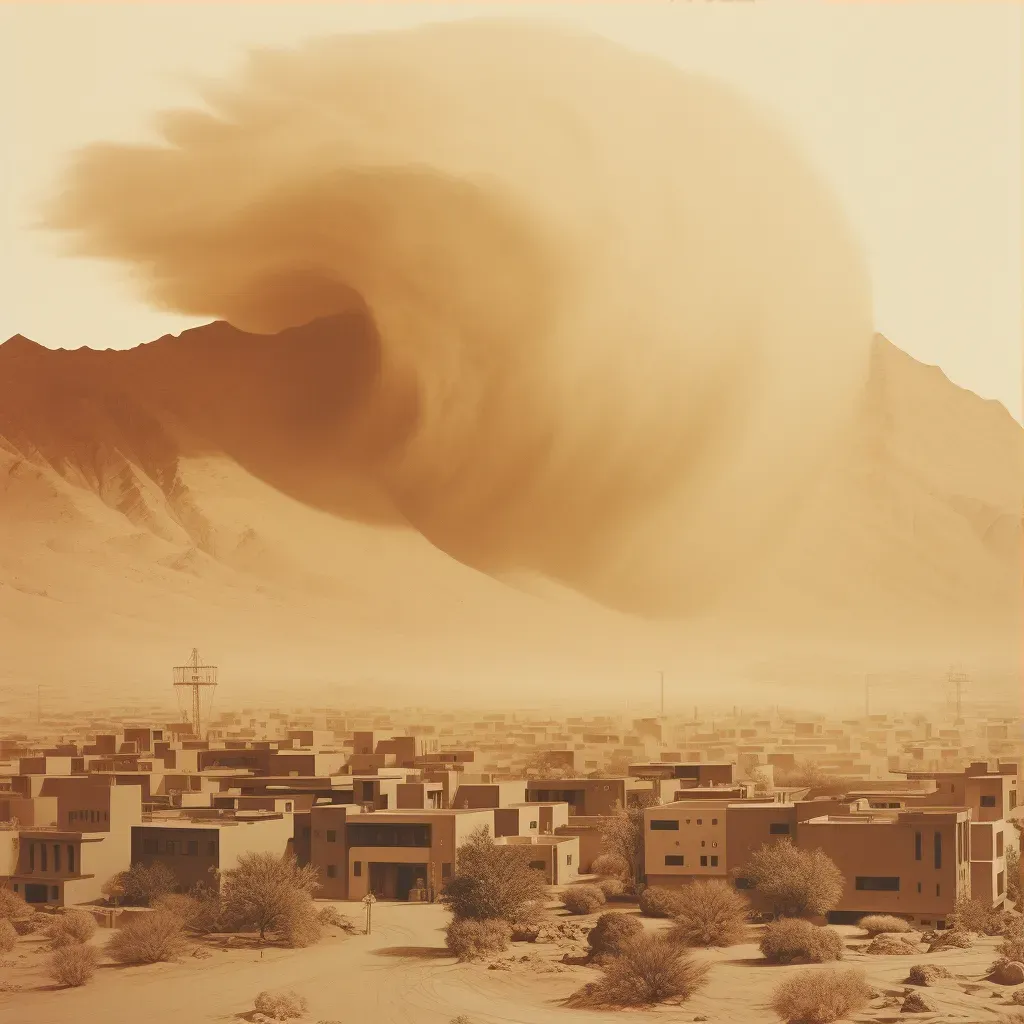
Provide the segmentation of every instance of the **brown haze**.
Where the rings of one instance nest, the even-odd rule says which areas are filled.
[[[0,456],[13,546],[4,553],[8,620],[24,630],[15,672],[163,678],[164,663],[199,641],[258,681],[348,679],[355,672],[405,683],[485,680],[506,687],[600,684],[609,695],[667,665],[709,684],[756,676],[762,661],[786,657],[785,678],[808,680],[870,668],[928,673],[958,655],[1008,678],[1019,652],[1020,429],[1002,409],[957,389],[873,336],[867,270],[834,199],[784,132],[730,90],[595,38],[511,23],[480,22],[315,41],[299,51],[256,53],[237,82],[205,87],[207,110],[164,113],[160,145],[97,145],[78,157],[46,223],[72,233],[76,252],[127,263],[155,306],[221,322],[126,352],[46,352],[18,338],[0,350]],[[43,621],[67,630],[67,651],[42,650],[33,642]]]

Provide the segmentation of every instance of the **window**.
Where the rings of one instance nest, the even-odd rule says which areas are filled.
[[[941,832],[936,831],[934,834],[934,866],[937,870],[942,867],[942,837]]]
[[[546,862],[542,860],[536,860],[529,863],[529,867],[534,870],[544,871],[546,868]]]
[[[717,867],[719,864],[719,859],[717,855],[711,855],[710,862],[712,867]]]
[[[573,864],[573,854],[569,853],[568,855],[567,853],[567,858],[566,862],[569,867]]]
[[[1010,812],[1017,807],[1017,791],[1013,789],[1008,792],[1008,804]]]
[[[286,812],[291,812],[293,808],[293,806],[292,802],[286,802],[285,807]]]
[[[996,856],[1000,857],[1004,855],[1004,834],[1000,831],[996,836]]]
[[[651,819],[650,826],[650,830],[679,830],[679,821],[675,819],[671,820],[661,819]]]
[[[59,887],[54,886],[50,888],[51,899],[55,900],[55,901],[59,899]]]
[[[198,840],[189,840],[187,843],[187,855],[192,856],[198,856],[198,849],[199,845]]]
[[[35,867],[35,843],[29,843],[29,871],[34,871]]]
[[[167,840],[165,847],[165,853],[169,855],[174,855],[176,851],[176,846],[175,841],[171,840]]]
[[[356,860],[353,865],[353,871],[354,877],[360,877],[362,874],[362,862]]]
[[[993,808],[996,806],[996,799],[995,795],[982,795],[980,798],[980,807]]]
[[[915,832],[915,860],[922,860],[922,836],[921,832]]]
[[[336,870],[336,865],[330,864],[326,866],[326,873],[328,878],[335,878],[337,873]]]
[[[531,821],[529,824],[529,829],[534,830],[538,828],[538,822],[536,821]]]
[[[451,872],[452,866],[450,862],[446,862],[442,864],[442,871],[441,876],[443,880],[447,879],[451,877]]]
[[[703,823],[703,819],[699,818],[698,818],[696,822],[697,825],[702,825]]]
[[[788,823],[771,823],[769,826],[769,833],[773,835],[788,835],[790,832],[790,827]]]
[[[685,862],[685,857],[682,855],[665,855],[665,866],[684,866]]]
[[[40,843],[40,868],[44,872],[48,870],[47,863],[47,845],[44,843]]]
[[[922,883],[918,881],[917,886],[917,891],[919,894],[922,893]]]
[[[702,840],[701,843],[701,847],[706,847],[706,841]]]
[[[332,830],[328,829],[326,835],[326,841],[330,843],[336,842],[337,835],[336,830]]]
[[[900,891],[900,880],[898,876],[857,876],[855,879],[855,889],[859,891],[891,891],[896,892]]]
[[[69,843],[67,847],[68,871],[74,874],[75,870],[75,847]]]
[[[936,883],[936,888],[935,886],[936,891],[935,894],[938,898],[941,894],[941,887],[939,883]]]
[[[703,854],[700,858],[700,866],[704,867],[708,867],[708,857]]]
[[[712,825],[716,825],[718,824],[718,820],[717,818],[713,818],[711,822]]]
[[[997,895],[1003,895],[1005,890],[1005,871],[1000,871],[997,876]]]
[[[59,844],[54,844],[53,849],[54,871],[59,873],[61,869],[61,848]]]

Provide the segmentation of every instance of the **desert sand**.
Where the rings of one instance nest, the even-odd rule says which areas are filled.
[[[488,963],[460,964],[447,955],[442,930],[449,916],[440,905],[384,903],[375,906],[372,934],[330,938],[308,949],[281,949],[219,948],[217,937],[205,945],[213,952],[203,959],[187,955],[178,963],[136,967],[102,966],[86,988],[38,992],[49,984],[40,968],[45,955],[45,939],[24,939],[0,968],[0,978],[21,986],[21,991],[0,994],[0,1010],[21,1024],[57,1024],[74,1019],[101,1019],[112,1024],[133,1024],[142,1017],[156,1024],[171,1024],[184,1018],[206,1022],[244,1019],[258,991],[290,988],[309,998],[309,1020],[337,1024],[359,1020],[382,1024],[446,1024],[462,1013],[474,1024],[610,1024],[614,1021],[687,1022],[703,1016],[715,1024],[769,1024],[778,1020],[767,1005],[772,989],[788,974],[808,968],[765,965],[754,942],[697,955],[713,962],[708,985],[683,1005],[623,1013],[570,1010],[561,1005],[567,996],[600,974],[593,968],[558,964],[564,951],[559,945],[515,944],[505,957],[527,958],[506,970],[489,970]],[[939,1011],[913,1018],[924,1020],[999,1021],[1009,1008],[1009,989],[984,980],[997,939],[980,939],[972,949],[906,956],[870,956],[857,950],[859,931],[851,926],[839,926],[849,947],[843,964],[861,968],[880,995],[865,1012],[849,1019],[862,1023],[899,1019],[899,1009],[882,1007],[886,995],[904,995],[908,968],[918,961],[943,965],[955,978],[921,990]],[[348,904],[338,904],[340,911],[362,924],[362,916]],[[649,929],[664,927],[662,923],[647,921]]]

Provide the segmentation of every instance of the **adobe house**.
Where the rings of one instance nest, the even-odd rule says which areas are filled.
[[[568,885],[578,879],[579,843],[576,836],[544,835],[542,836],[509,836],[501,839],[500,843],[516,848],[525,848],[529,850],[530,859],[529,866],[543,874],[546,883],[550,885]]]
[[[574,779],[535,779],[527,781],[527,801],[539,803],[567,803],[569,816],[607,816],[628,805],[626,779],[600,779],[578,778]]]

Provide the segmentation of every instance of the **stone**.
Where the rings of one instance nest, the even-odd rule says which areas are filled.
[[[937,1012],[937,1008],[920,993],[916,992],[912,992],[905,997],[901,1011],[903,1013],[926,1013]]]
[[[1008,961],[997,965],[990,977],[993,982],[1003,985],[1017,985],[1024,984],[1024,964],[1014,961]]]

